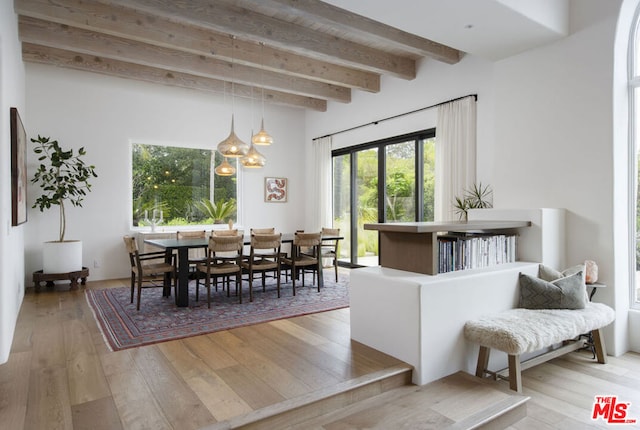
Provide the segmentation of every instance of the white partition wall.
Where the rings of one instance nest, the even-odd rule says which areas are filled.
[[[350,278],[351,322],[351,338],[414,366],[413,383],[422,385],[461,370],[474,373],[478,347],[465,341],[462,331],[465,322],[474,317],[515,307],[517,300],[518,274],[522,272],[531,275],[537,275],[537,263],[508,263],[496,268],[475,269],[432,276],[379,267],[372,267],[353,270]],[[490,361],[491,368],[506,368],[506,356],[495,354]]]
[[[560,209],[536,209],[512,211],[488,210],[473,211],[474,220],[507,220],[532,221],[532,226],[519,229],[519,256],[530,260],[484,268],[446,273],[433,276],[380,267],[371,267],[352,270],[350,280],[351,338],[414,366],[413,383],[422,385],[461,370],[474,373],[479,346],[467,342],[463,335],[463,323],[471,319],[517,306],[519,293],[518,276],[520,272],[535,276],[540,262],[556,267],[564,267],[564,211]],[[507,354],[493,354],[488,365],[494,370],[507,367]]]

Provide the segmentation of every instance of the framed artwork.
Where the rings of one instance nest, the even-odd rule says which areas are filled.
[[[288,183],[287,178],[265,177],[265,202],[287,202],[288,193],[287,189]]]
[[[17,108],[11,107],[10,112],[11,148],[12,209],[12,225],[16,226],[27,221],[27,200],[26,196],[27,182],[26,149],[27,146],[25,130],[19,115]]]

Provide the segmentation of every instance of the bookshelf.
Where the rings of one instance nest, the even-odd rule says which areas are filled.
[[[470,233],[450,232],[443,234],[439,234],[437,238],[438,244],[438,273],[445,273],[453,271],[490,267],[516,261],[516,253],[517,233],[511,233],[498,234],[494,233]]]
[[[464,233],[469,236],[474,235],[478,237],[490,233],[494,235],[512,235],[520,229],[531,226],[531,221],[521,221],[505,220],[501,221],[487,220],[472,220],[468,221],[426,222],[392,223],[372,223],[363,225],[365,230],[377,230],[379,234],[379,253],[380,265],[383,267],[436,276],[439,272],[439,233]]]

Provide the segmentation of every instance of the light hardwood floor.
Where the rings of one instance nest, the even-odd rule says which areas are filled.
[[[283,320],[143,347],[114,352],[108,350],[85,298],[84,290],[64,291],[69,288],[60,284],[55,291],[27,292],[19,317],[9,362],[0,366],[0,428],[13,430],[26,429],[194,429],[398,364],[397,360],[350,340],[349,313],[347,309]],[[103,282],[88,282],[86,288],[128,286],[128,279]]]
[[[283,320],[117,352],[109,352],[84,297],[84,290],[70,292],[60,285],[58,291],[28,292],[21,309],[9,362],[0,366],[0,429],[195,429],[363,375],[396,365],[399,361],[350,340],[348,309]],[[533,397],[528,403],[527,417],[512,426],[516,430],[611,428],[603,423],[590,420],[595,395],[618,395],[619,401],[631,402],[630,417],[640,419],[640,354],[629,353],[617,358],[611,357],[608,365],[594,364],[585,353],[573,353],[523,372],[524,394]],[[87,288],[100,288],[127,285],[128,280],[88,282]],[[635,428],[628,425],[617,428]]]

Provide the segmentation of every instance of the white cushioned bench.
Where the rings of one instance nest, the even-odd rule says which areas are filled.
[[[522,391],[521,371],[548,360],[589,345],[590,340],[583,339],[581,335],[591,333],[598,363],[606,363],[606,352],[601,330],[615,319],[614,311],[607,305],[589,302],[584,309],[528,309],[520,308],[507,310],[496,314],[484,316],[467,322],[464,327],[464,338],[480,345],[476,370],[476,376],[483,377],[487,374],[500,378],[506,369],[494,373],[487,369],[491,349],[497,349],[508,354],[508,377],[511,389],[520,392]],[[537,351],[560,343],[565,343],[562,346],[520,363],[520,354]]]

